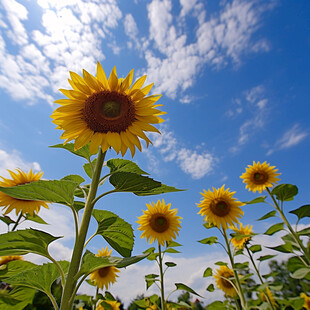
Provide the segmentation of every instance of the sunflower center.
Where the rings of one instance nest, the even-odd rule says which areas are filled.
[[[161,233],[166,231],[169,227],[169,223],[167,219],[167,218],[162,215],[157,215],[153,217],[152,217],[150,221],[150,225],[152,229],[156,232]]]
[[[100,277],[103,278],[107,276],[109,272],[109,267],[102,267],[104,268],[100,268],[98,272]]]
[[[95,132],[105,133],[109,132],[115,132],[119,133],[126,130],[134,121],[136,116],[134,104],[129,96],[119,93],[115,91],[101,91],[91,95],[86,99],[84,104],[84,108],[82,112],[84,120],[87,124],[88,128]]]
[[[268,179],[268,175],[264,173],[259,172],[255,172],[257,173],[254,173],[253,178],[254,183],[259,184],[264,184]]]
[[[228,204],[224,201],[218,201],[220,202],[216,202],[212,204],[211,204],[210,208],[211,208],[212,213],[220,217],[223,217],[230,213],[230,205]]]
[[[222,275],[222,283],[224,287],[228,288],[232,288],[233,286],[228,280],[224,279],[223,278],[227,278],[228,279],[232,277],[233,276],[229,273],[228,272],[224,272]]]

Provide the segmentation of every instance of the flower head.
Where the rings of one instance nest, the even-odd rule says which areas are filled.
[[[244,228],[242,223],[240,223],[240,228],[239,228],[236,226],[229,227],[234,231],[235,235],[231,240],[231,241],[235,248],[242,249],[243,249],[246,243],[251,239],[251,235],[253,226],[246,225]]]
[[[232,297],[234,297],[237,293],[232,282],[234,277],[234,273],[232,269],[231,269],[226,266],[220,266],[220,268],[216,270],[216,272],[213,277],[215,278],[216,283],[217,287],[223,291],[224,291],[224,293]]]
[[[213,191],[209,190],[201,193],[203,197],[201,201],[197,206],[202,209],[198,213],[205,217],[206,221],[213,224],[219,228],[222,226],[225,230],[230,224],[231,226],[234,222],[238,223],[238,219],[245,213],[239,208],[245,204],[232,197],[235,192],[230,192],[228,187],[226,190],[224,184],[221,188],[217,189],[213,188]]]
[[[131,153],[134,157],[136,146],[141,152],[141,144],[139,138],[144,139],[148,146],[151,142],[145,134],[144,131],[159,132],[152,124],[160,123],[164,121],[159,116],[166,113],[156,108],[163,105],[155,104],[161,95],[153,95],[146,97],[152,88],[153,84],[141,88],[145,82],[146,76],[142,76],[132,84],[133,78],[133,69],[125,79],[117,77],[116,68],[114,67],[108,79],[99,61],[97,64],[97,75],[95,77],[83,69],[83,78],[74,72],[70,72],[71,79],[68,80],[73,90],[59,89],[69,99],[62,99],[54,101],[62,106],[57,108],[51,116],[58,129],[65,130],[61,137],[67,141],[75,140],[75,149],[78,149],[90,143],[90,152],[95,155],[100,145],[103,153],[111,146],[118,154],[120,151],[123,156],[129,148]]]
[[[254,192],[258,191],[260,193],[268,187],[271,187],[281,179],[277,178],[281,173],[277,173],[278,169],[275,169],[275,166],[270,166],[266,161],[262,163],[253,161],[253,165],[248,165],[248,168],[246,168],[246,172],[241,175],[240,178],[243,179],[243,183],[246,183],[246,188],[250,191]]]
[[[25,200],[12,197],[4,193],[0,192],[0,206],[6,209],[4,214],[9,214],[14,208],[17,216],[19,212],[22,212],[23,214],[28,213],[32,215],[39,212],[41,206],[47,208],[48,208],[47,202],[41,201],[29,200]],[[0,186],[5,187],[11,187],[25,184],[40,180],[44,172],[33,173],[31,169],[28,174],[17,168],[15,172],[8,170],[11,176],[11,179],[7,178],[1,177],[2,181],[0,179]]]
[[[118,277],[117,273],[120,272],[119,269],[113,266],[106,266],[108,267],[103,267],[99,269],[98,269],[91,273],[90,278],[98,288],[103,289],[104,286],[107,290],[109,286],[109,285],[114,283],[115,281],[116,283],[116,278]],[[99,253],[95,255],[98,257],[110,257],[112,252],[112,250],[108,251],[108,247],[102,249],[102,251],[98,251]]]
[[[114,301],[104,300],[104,303],[109,304],[111,306],[111,310],[119,310],[120,308],[120,304],[121,306],[120,302]],[[103,310],[107,309],[105,307],[101,305],[102,301],[103,300],[101,300],[96,308],[96,310]]]
[[[3,265],[4,265],[12,261],[21,260],[23,260],[23,257],[18,255],[13,256],[13,255],[11,256],[4,256],[0,257],[0,266]]]
[[[306,293],[301,293],[300,297],[304,299],[304,303],[303,307],[308,310],[310,310],[310,297],[305,294]]]
[[[155,205],[154,201],[152,204],[146,204],[148,208],[147,210],[143,210],[144,214],[137,218],[140,220],[136,222],[141,225],[137,230],[143,231],[141,238],[146,237],[148,242],[152,243],[157,239],[158,243],[164,246],[165,242],[172,241],[170,240],[175,239],[180,227],[180,219],[183,219],[176,215],[178,210],[176,209],[170,209],[171,203],[165,205],[165,201],[163,199],[162,202],[159,200]]]

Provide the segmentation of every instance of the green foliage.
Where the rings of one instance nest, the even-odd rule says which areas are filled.
[[[146,286],[146,290],[147,289],[153,285],[156,281],[159,281],[158,277],[160,276],[156,274],[147,274],[149,275],[145,275]]]
[[[273,225],[263,234],[271,236],[272,235],[282,230],[283,230],[284,223],[278,223]]]
[[[67,150],[72,153],[76,155],[84,158],[90,160],[88,159],[92,156],[91,155],[89,151],[89,145],[85,145],[85,146],[75,151],[74,148],[74,143],[67,143],[65,144],[59,144],[51,146],[49,147],[54,148],[59,148]]]
[[[128,172],[140,175],[149,175],[148,173],[139,168],[139,166],[135,163],[129,160],[121,159],[111,159],[107,161],[107,167],[111,168],[110,169],[110,174],[113,174],[117,172]]]
[[[27,261],[19,260],[14,260],[16,261],[12,261],[6,264],[6,268],[0,270],[0,281],[6,282],[8,278],[20,273],[20,272],[35,268],[36,266],[38,266],[33,263]]]
[[[0,309],[5,310],[20,310],[25,309],[26,306],[31,303],[35,294],[35,290],[30,288],[16,287],[15,287],[11,290],[7,289],[3,290],[0,290]]]
[[[260,203],[264,203],[267,196],[260,196],[262,197],[258,197],[250,201],[243,202],[246,204],[253,204]]]
[[[204,270],[203,277],[207,277],[212,276],[212,268],[208,267],[205,271]]]
[[[271,192],[272,195],[275,195],[278,200],[283,201],[289,201],[293,200],[294,196],[295,196],[298,194],[298,190],[297,186],[290,184],[281,184],[277,186],[273,188],[273,189]]]
[[[273,211],[271,211],[266,214],[257,220],[258,221],[264,220],[272,217],[276,216],[276,212],[277,213],[274,209]]]
[[[304,205],[296,209],[289,212],[290,213],[297,215],[298,219],[299,220],[306,217],[310,217],[310,205]]]
[[[186,285],[182,283],[175,283],[177,291],[178,290],[182,290],[190,293],[201,297],[201,296],[192,289]]]
[[[34,213],[33,215],[27,213],[25,217],[26,220],[28,220],[41,224],[47,224],[41,217]]]
[[[214,236],[208,238],[206,238],[199,241],[197,241],[203,244],[206,244],[211,245],[215,243],[218,243],[218,238]]]

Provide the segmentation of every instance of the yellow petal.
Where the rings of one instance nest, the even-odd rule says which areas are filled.
[[[84,94],[78,91],[72,90],[59,89],[64,95],[71,99],[76,99],[83,100],[87,99],[87,95]]]
[[[143,85],[147,77],[147,75],[145,75],[141,77],[136,81],[135,82],[132,86],[130,90],[130,92],[134,91],[132,90],[140,89]],[[130,96],[132,94],[130,93],[129,93]]]
[[[97,65],[97,78],[102,85],[103,85],[104,89],[108,90],[110,89],[107,78],[106,79],[106,75],[101,65],[98,60]]]
[[[123,92],[129,89],[130,86],[132,82],[133,78],[134,69],[132,69],[125,79],[122,82],[120,87],[120,91]]]
[[[86,145],[90,140],[94,133],[94,132],[90,130],[88,128],[81,133],[79,135],[75,140],[75,142],[74,149],[77,150]]]
[[[137,101],[141,99],[147,95],[150,91],[152,88],[154,84],[153,83],[139,90],[135,93],[134,94],[132,97],[133,102],[134,101]]]
[[[126,133],[129,140],[132,144],[136,145],[139,150],[142,151],[142,149],[140,141],[137,137],[137,136],[132,134],[128,129],[126,132]]]
[[[100,146],[102,142],[102,138],[103,134],[98,132],[94,134],[91,139],[89,147],[90,147],[90,153],[92,154],[96,154],[98,152],[99,146]]]
[[[121,141],[120,137],[118,133],[112,132],[109,131],[106,135],[108,144],[118,153],[120,152],[121,148]]]
[[[110,74],[108,82],[110,87],[110,90],[113,91],[115,90],[116,92],[118,89],[118,80],[116,71],[116,67],[114,65],[112,72],[111,70],[111,74]]]
[[[84,79],[89,87],[99,92],[100,91],[100,87],[97,82],[96,78],[89,73],[87,71],[83,69],[83,75]]]
[[[84,100],[72,99],[60,99],[56,100],[53,102],[61,105],[65,105],[79,103],[84,103]]]

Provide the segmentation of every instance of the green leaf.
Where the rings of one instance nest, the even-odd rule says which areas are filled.
[[[40,266],[30,269],[26,270],[15,275],[7,279],[8,283],[12,285],[18,285],[25,286],[37,289],[47,294],[47,295],[51,295],[51,286],[56,279],[60,277],[60,273],[57,267],[54,263],[47,263]],[[65,273],[67,273],[69,266],[69,262],[65,261],[58,261],[59,264]]]
[[[47,249],[49,244],[54,241],[62,237],[55,237],[45,232],[33,229],[27,229],[25,230],[20,230],[7,233],[0,235],[0,256],[13,255],[22,255],[30,253],[38,254],[46,257],[50,257]]]
[[[278,223],[273,225],[263,234],[267,235],[271,235],[270,236],[281,230],[283,230],[284,223]]]
[[[276,215],[276,211],[274,210],[270,212],[269,212],[257,220],[258,221],[264,220],[275,216]]]
[[[148,173],[139,168],[139,166],[135,163],[129,160],[121,159],[111,159],[107,161],[107,165],[110,169],[110,173],[112,174],[116,172],[127,172],[134,173],[140,175],[149,175]]]
[[[212,223],[208,222],[204,223],[203,225],[206,229],[210,229],[215,227],[217,226]]]
[[[273,247],[266,247],[276,251],[284,253],[292,253],[292,251],[293,249],[291,244],[287,243],[277,246]]]
[[[168,267],[174,267],[178,265],[172,262],[165,262],[165,265]]]
[[[271,195],[275,195],[278,200],[283,201],[288,201],[293,200],[294,196],[295,196],[298,194],[298,190],[297,186],[290,184],[281,184],[272,189]]]
[[[301,230],[297,232],[299,234],[297,235],[304,236],[310,236],[310,227],[308,227],[306,228]]]
[[[215,290],[214,286],[215,285],[211,284],[206,288],[207,291],[212,292]]]
[[[26,220],[28,220],[41,224],[49,224],[45,222],[41,217],[34,213],[35,214],[31,215],[28,213],[26,215]]]
[[[155,247],[150,247],[150,248],[144,251],[143,254],[152,253],[154,253],[155,249]]]
[[[75,151],[74,148],[74,143],[67,143],[65,144],[59,144],[51,146],[49,147],[54,148],[61,148],[67,150],[72,153],[78,156],[88,159],[92,156],[91,155],[89,151],[89,145],[85,145],[85,146]]]
[[[249,262],[246,262],[242,263],[234,263],[234,268],[237,269],[243,269],[248,268],[249,264]]]
[[[215,243],[218,243],[218,238],[214,236],[208,238],[206,238],[199,241],[197,241],[203,244],[206,244],[211,245]]]
[[[299,221],[302,218],[306,217],[310,217],[310,205],[304,205],[302,206],[297,209],[293,210],[288,213],[291,213],[297,215]]]
[[[259,261],[263,261],[268,260],[276,256],[277,255],[262,255],[264,256],[260,256],[258,259]]]
[[[74,192],[74,196],[78,197],[79,198],[85,198],[84,196],[84,192],[88,195],[90,188],[90,184],[85,185],[79,187],[81,188],[76,188]],[[83,188],[83,192],[82,190]]]
[[[204,270],[203,277],[207,277],[212,276],[212,268],[208,267],[205,271]]]
[[[15,223],[15,221],[13,221],[10,217],[6,216],[0,216],[0,220],[6,224],[9,225]]]
[[[250,201],[243,202],[246,204],[252,204],[261,203],[265,202],[265,200],[267,196],[260,196],[262,197],[258,197]]]
[[[0,270],[0,281],[5,282],[6,280],[14,275],[26,270],[31,269],[36,267],[37,265],[34,264],[28,261],[18,260],[14,261],[12,261],[6,264],[6,268],[5,268],[2,270]]]
[[[116,191],[121,192],[131,192],[139,196],[155,195],[170,192],[183,191],[173,187],[167,186],[163,184],[148,177],[128,172],[116,172],[110,176],[109,180],[111,184],[115,187]]]
[[[214,264],[216,265],[222,266],[226,266],[229,264],[221,261],[219,261]]]
[[[197,293],[192,289],[186,285],[182,283],[175,283],[177,290],[181,290],[186,291],[195,295],[202,297],[202,296]]]
[[[97,220],[98,226],[96,234],[101,236],[120,254],[125,257],[130,257],[132,251],[134,243],[134,236],[132,226],[112,212],[103,210],[98,210],[94,209],[92,213],[93,217]]]
[[[217,301],[216,301],[212,302],[212,303],[208,305],[207,309],[210,310],[227,310],[227,302]]]
[[[97,158],[95,158],[92,162],[92,164],[88,163],[84,164],[83,167],[85,172],[88,176],[88,177],[92,179],[93,169],[95,167],[97,160]]]
[[[179,243],[174,241],[168,241],[167,243],[167,247],[178,247],[183,245]]]
[[[86,251],[84,255],[83,254],[82,262],[80,270],[76,276],[76,280],[84,274],[88,275],[89,274],[94,271],[101,268],[110,266],[114,266],[118,268],[123,268],[136,263],[145,258],[148,255],[142,255],[130,257],[121,258],[119,257],[98,257],[89,251]]]
[[[36,200],[57,203],[68,205],[72,205],[74,192],[76,188],[79,184],[65,179],[60,180],[51,180],[47,181],[45,180],[41,180],[21,185],[10,187],[0,187],[0,191],[6,194],[18,199],[29,200]]]
[[[60,180],[70,181],[74,183],[77,183],[79,185],[84,182],[85,182],[85,179],[79,175],[68,175],[64,177]]]
[[[172,248],[168,248],[163,252],[166,253],[181,253],[181,252],[176,250]]]
[[[253,253],[254,253],[258,252],[262,250],[261,245],[253,245],[248,249]]]
[[[294,257],[289,258],[289,260],[287,262],[287,269],[293,274],[298,270],[299,270],[306,267],[304,263],[301,261],[299,257],[294,256]],[[310,281],[310,274],[308,273],[305,277],[306,280]],[[306,257],[302,256],[303,259],[306,259],[304,258]]]
[[[85,203],[81,201],[74,201],[73,204],[74,209],[78,212],[85,207]]]
[[[9,290],[0,290],[0,309],[5,310],[21,310],[25,308],[28,304],[31,304],[34,297],[36,291],[34,289],[22,287],[14,287],[11,291]]]
[[[301,269],[297,269],[292,275],[291,274],[292,278],[298,279],[302,279],[306,277],[309,273],[310,272],[310,268],[299,268]]]
[[[147,257],[148,260],[153,261],[160,255],[157,253],[151,253],[153,254],[149,254]]]

